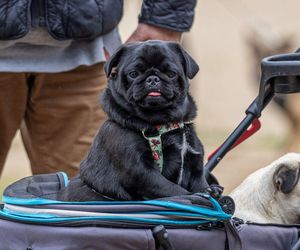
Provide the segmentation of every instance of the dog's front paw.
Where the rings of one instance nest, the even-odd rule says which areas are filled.
[[[223,192],[224,188],[221,186],[216,184],[212,184],[206,189],[206,193],[207,193],[211,196],[216,199],[219,199],[221,196]]]

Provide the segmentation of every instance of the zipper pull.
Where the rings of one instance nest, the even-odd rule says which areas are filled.
[[[235,227],[236,229],[240,229],[241,225],[246,223],[244,221],[244,220],[240,218],[234,217],[232,219],[232,223]]]

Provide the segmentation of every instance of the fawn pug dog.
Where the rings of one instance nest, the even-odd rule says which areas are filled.
[[[188,79],[192,79],[198,71],[199,67],[189,54],[177,43],[157,41],[149,41],[145,42],[128,44],[120,48],[109,60],[105,66],[105,71],[108,78],[108,86],[102,95],[102,106],[109,118],[101,127],[95,138],[88,154],[81,164],[79,175],[70,181],[68,185],[59,195],[58,199],[73,201],[100,200],[140,200],[183,195],[210,190],[204,175],[203,166],[203,146],[198,138],[191,122],[196,117],[196,105],[189,93],[189,83]]]
[[[293,153],[289,153],[275,161],[266,167],[260,169],[246,178],[230,195],[234,199],[236,206],[236,211],[234,216],[253,222],[267,223],[300,224],[300,184],[299,180],[300,172],[300,154]]]

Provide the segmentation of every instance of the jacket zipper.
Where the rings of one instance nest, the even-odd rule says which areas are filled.
[[[31,26],[35,28],[38,27],[44,27],[46,26],[45,17],[45,0],[32,0],[31,5]]]

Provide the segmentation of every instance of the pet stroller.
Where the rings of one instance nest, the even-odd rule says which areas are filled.
[[[0,210],[0,249],[140,249],[177,249],[184,250],[203,249],[207,250],[230,249],[234,250],[287,249],[295,250],[300,248],[299,233],[300,225],[287,225],[261,224],[245,222],[237,218],[232,218],[234,203],[229,197],[222,197],[217,200],[206,194],[198,194],[147,201],[125,202],[112,201],[106,202],[63,202],[55,200],[57,192],[68,184],[68,179],[64,172],[44,175],[36,175],[19,180],[6,188]],[[228,138],[210,157],[205,167],[207,178],[210,184],[218,183],[216,179],[211,173],[227,152],[257,131],[260,127],[259,119],[262,111],[277,93],[291,93],[300,92],[300,53],[292,53],[265,58],[262,62],[262,73],[259,94],[246,111],[246,116],[240,124]]]

